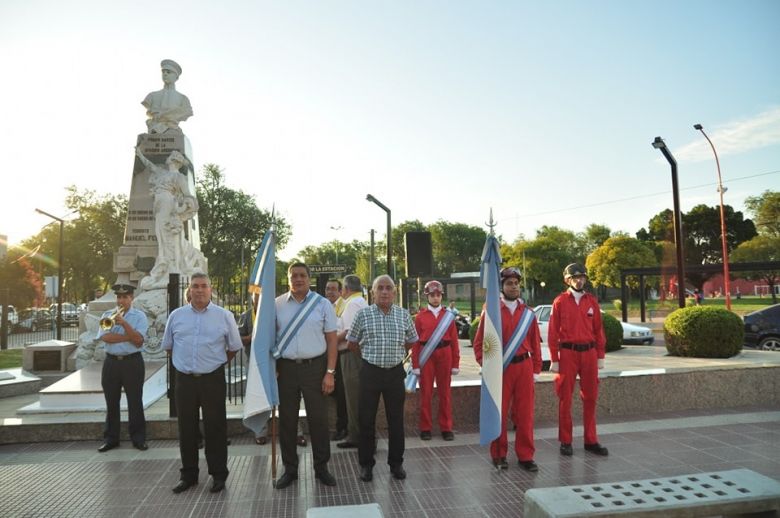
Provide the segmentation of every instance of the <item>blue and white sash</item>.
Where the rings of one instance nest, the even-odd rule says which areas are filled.
[[[274,358],[279,359],[282,355],[284,351],[289,345],[292,339],[316,306],[324,297],[310,290],[306,297],[294,316],[283,330],[277,334],[276,340],[276,344],[271,352]]]
[[[503,368],[506,369],[515,355],[518,349],[526,337],[531,325],[534,321],[534,314],[525,306],[518,325],[509,341],[505,347],[503,353]]]
[[[455,318],[454,314],[448,309],[443,309],[444,313],[438,323],[437,326],[421,352],[419,358],[419,365],[421,370],[439,344],[444,335]],[[416,390],[418,382],[418,376],[411,372],[411,367],[405,380],[405,388],[407,393],[412,393]],[[411,366],[411,361],[409,365]]]

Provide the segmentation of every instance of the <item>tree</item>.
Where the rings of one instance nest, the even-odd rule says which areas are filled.
[[[24,308],[30,306],[43,306],[43,287],[40,275],[35,272],[28,256],[19,256],[15,253],[11,253],[0,262],[0,286],[8,291],[9,298],[8,303],[18,308]]]
[[[243,251],[245,268],[252,264],[255,254],[266,231],[270,228],[272,215],[269,211],[258,208],[253,196],[230,188],[224,185],[224,174],[217,164],[205,164],[202,169],[196,188],[199,205],[199,214],[201,250],[209,261],[210,276],[228,281],[241,276],[240,266]],[[287,222],[276,214],[276,242],[277,250],[282,249],[289,238],[291,230]]]
[[[674,241],[673,211],[669,209],[665,209],[651,218],[649,221],[647,231],[643,228],[636,233],[636,237],[642,241]]]
[[[440,220],[428,227],[431,233],[434,264],[434,274],[438,276],[448,276],[452,273],[459,272],[473,272],[479,270],[482,251],[486,238],[486,232],[479,227],[460,223],[454,223]]]
[[[348,273],[352,273],[356,272],[358,262],[360,257],[369,255],[369,243],[357,240],[347,243],[342,242],[335,240],[316,246],[307,246],[297,254],[306,264],[317,264],[334,265],[338,264],[345,265]]]
[[[502,244],[500,250],[503,261],[503,266],[515,266],[525,270],[528,286],[544,283],[552,289],[562,286],[562,272],[566,265],[578,259],[572,259],[571,251],[567,245],[567,235],[574,240],[574,232],[562,231],[549,235],[544,235],[532,240],[518,240],[512,245]],[[564,240],[559,239],[564,235]]]
[[[758,232],[761,235],[768,235],[776,237],[780,237],[780,192],[767,190],[758,196],[745,198],[745,204],[747,211],[753,215],[754,222]]]
[[[729,259],[738,262],[780,261],[780,236],[760,235],[748,241],[741,243],[731,255]],[[780,271],[776,270],[765,271],[745,272],[741,274],[746,278],[751,279],[762,279],[766,281],[772,295],[773,304],[777,304],[777,297],[775,293],[775,286],[780,283]]]
[[[587,226],[584,232],[579,236],[579,240],[584,243],[584,247],[586,254],[590,254],[607,240],[611,237],[612,232],[608,226],[594,223]]]
[[[619,236],[608,239],[587,258],[586,265],[590,281],[596,286],[620,287],[620,271],[624,269],[650,267],[658,264],[652,248],[645,243],[637,239],[624,236]],[[630,277],[626,280],[631,288],[638,288],[638,279]]]

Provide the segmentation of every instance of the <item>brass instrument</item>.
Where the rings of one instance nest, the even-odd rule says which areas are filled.
[[[115,319],[117,315],[124,315],[124,309],[119,305],[111,314],[100,319],[99,325],[102,330],[108,330],[112,328],[115,324]]]

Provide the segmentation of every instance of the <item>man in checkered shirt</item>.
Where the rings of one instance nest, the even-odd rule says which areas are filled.
[[[419,339],[408,311],[393,304],[397,290],[390,275],[381,275],[374,280],[372,290],[375,303],[359,311],[351,326],[347,338],[350,350],[362,357],[362,365],[360,373],[360,393],[358,409],[360,435],[358,452],[361,469],[360,479],[367,483],[373,479],[375,444],[375,422],[380,396],[383,398],[389,430],[388,464],[393,477],[399,480],[406,478],[406,473],[403,468],[404,440],[404,424],[403,419],[405,394],[403,361],[409,348]]]

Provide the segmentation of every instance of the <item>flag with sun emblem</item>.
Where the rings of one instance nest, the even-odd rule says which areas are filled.
[[[502,388],[503,366],[502,327],[501,323],[499,270],[501,263],[498,241],[491,232],[487,239],[483,250],[480,274],[480,281],[482,286],[486,291],[483,331],[484,331],[483,342],[482,377],[480,409],[480,444],[484,446],[499,437],[501,429]]]

